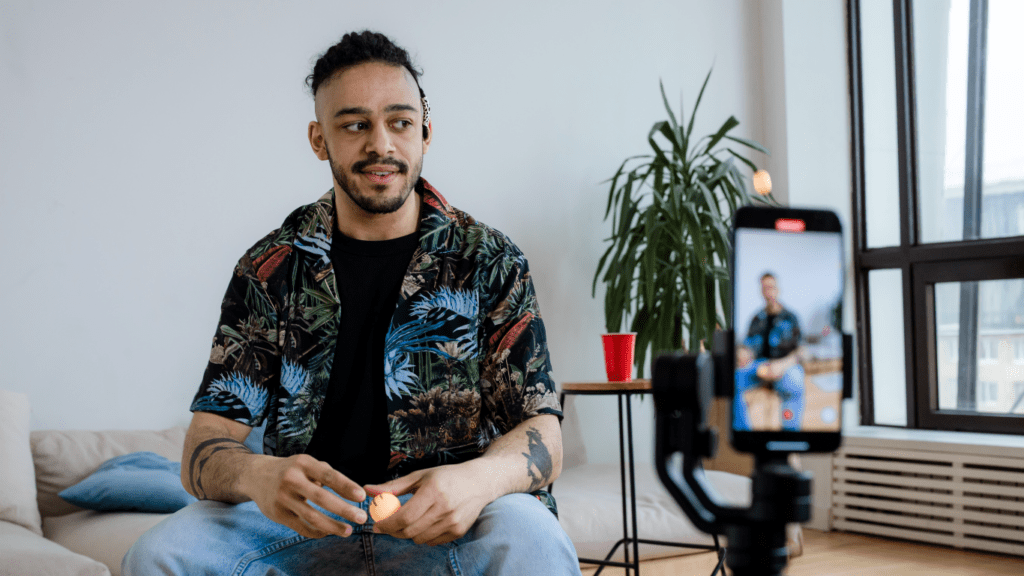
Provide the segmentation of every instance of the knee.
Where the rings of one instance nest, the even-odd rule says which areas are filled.
[[[194,541],[197,527],[189,518],[189,509],[186,508],[164,519],[139,537],[122,559],[121,572],[123,576],[135,576],[157,574],[187,574],[185,563],[189,554],[195,554],[196,550],[188,551],[199,543]]]
[[[138,576],[156,573],[160,573],[158,567],[165,563],[161,556],[167,552],[167,548],[162,542],[167,539],[161,536],[163,521],[146,532],[135,542],[122,559],[121,572],[122,576]]]
[[[561,556],[570,557],[572,562],[577,562],[575,548],[555,516],[534,495],[522,493],[503,496],[485,507],[474,528],[477,537],[502,539],[501,546],[517,554],[522,553],[554,558]]]
[[[783,376],[776,384],[775,389],[780,393],[786,395],[798,395],[802,393],[804,388],[803,378],[804,374],[802,368],[798,366],[794,366],[785,372]]]

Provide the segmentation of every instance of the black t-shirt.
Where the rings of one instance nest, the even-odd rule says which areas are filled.
[[[384,383],[384,343],[403,280],[418,242],[418,233],[383,241],[364,241],[353,239],[335,231],[331,245],[331,257],[341,305],[341,316],[330,382],[317,427],[305,453],[325,462],[360,485],[382,483],[390,479],[387,472],[390,455],[390,439]]]
[[[754,351],[758,354],[758,358],[772,358],[770,340],[770,333],[774,326],[777,314],[770,314],[769,312],[762,334],[762,347],[760,351]]]

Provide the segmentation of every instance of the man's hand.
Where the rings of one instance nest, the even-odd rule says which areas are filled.
[[[307,455],[298,455],[286,458],[253,454],[243,443],[252,428],[213,413],[195,412],[186,436],[182,464],[182,485],[197,498],[233,503],[254,501],[265,516],[278,523],[291,528],[303,536],[317,538],[332,534],[344,537],[351,533],[351,527],[326,515],[312,506],[309,502],[360,525],[366,522],[366,513],[323,488],[331,488],[340,496],[358,502],[365,500],[365,493],[363,489],[327,464]]]
[[[476,521],[484,507],[497,497],[474,461],[465,463],[441,466],[415,472],[382,485],[369,485],[365,488],[372,496],[386,491],[398,496],[409,493],[415,493],[398,511],[388,518],[375,524],[374,532],[412,540],[417,544],[433,546],[450,542],[464,535]]]
[[[810,355],[809,351],[802,346],[797,348],[785,357],[778,359],[765,361],[756,371],[757,376],[763,380],[772,381],[776,381],[782,378],[789,369],[809,359]]]
[[[369,485],[364,488],[371,494],[390,492],[397,496],[413,492],[412,497],[393,516],[375,524],[374,531],[412,540],[418,544],[437,545],[452,541],[464,535],[476,521],[484,507],[503,495],[537,490],[555,480],[561,471],[561,433],[557,416],[543,414],[525,420],[492,443],[482,456],[464,463],[437,467],[415,472],[382,485]]]
[[[346,537],[353,531],[350,526],[334,519],[314,508],[309,502],[358,524],[364,524],[367,519],[366,513],[359,508],[347,503],[324,488],[328,487],[334,490],[337,494],[356,502],[362,502],[366,496],[362,488],[326,463],[304,454],[283,458],[263,455],[252,464],[246,475],[248,479],[245,491],[269,519],[293,529],[301,535],[310,538],[321,538],[330,534]]]

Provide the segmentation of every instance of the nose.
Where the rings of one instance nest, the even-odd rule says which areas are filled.
[[[369,134],[365,149],[366,153],[374,153],[382,157],[386,157],[392,154],[395,150],[391,135],[385,126],[379,124],[375,124]]]

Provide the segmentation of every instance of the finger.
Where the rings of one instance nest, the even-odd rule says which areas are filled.
[[[289,511],[287,515],[287,522],[284,522],[286,526],[294,530],[298,534],[307,538],[317,539],[322,538],[328,535],[328,533],[313,528],[300,517],[292,512]]]
[[[327,534],[312,527],[296,514],[288,507],[280,503],[275,506],[272,514],[268,514],[267,517],[275,522],[293,530],[302,536],[309,538],[320,538],[326,536]]]
[[[435,540],[452,533],[454,526],[452,522],[445,518],[439,517],[435,514],[428,514],[406,529],[404,532],[408,538],[413,540],[417,545],[422,545]]]
[[[299,464],[286,470],[281,480],[281,486],[284,491],[280,497],[284,500],[288,509],[294,512],[307,508],[311,509],[306,500],[312,501],[326,510],[354,521],[361,519],[365,522],[365,517],[362,512],[355,513],[349,505],[339,498],[331,494],[319,484],[311,480],[309,472],[311,468],[321,468],[325,465],[327,471],[334,472],[330,466],[304,455],[294,461]],[[336,533],[340,528],[330,532]]]
[[[301,488],[297,492],[299,497],[312,503],[327,511],[331,512],[352,522],[358,524],[364,524],[367,520],[367,513],[360,508],[346,502],[325,489],[315,485],[310,484]]]
[[[333,489],[338,495],[356,502],[363,502],[366,498],[366,492],[358,484],[332,468],[330,465],[324,462],[314,460],[312,463],[307,466],[307,474],[310,480]]]
[[[459,534],[449,531],[444,533],[440,536],[425,543],[426,546],[436,546],[448,543],[460,538],[463,534]]]
[[[314,531],[324,533],[319,536],[313,536],[319,538],[331,533],[342,537],[346,537],[351,534],[352,529],[349,525],[335,520],[314,509],[304,501],[300,502],[296,500],[292,504],[291,510],[299,519],[310,527]]]
[[[406,494],[413,490],[418,484],[421,478],[428,470],[420,470],[379,485],[365,485],[366,492],[374,496],[386,492],[398,496]]]
[[[391,535],[397,538],[404,538],[415,541],[418,544],[426,541],[419,537],[430,530],[436,525],[438,520],[436,511],[432,505],[426,511],[417,517],[407,520],[399,519],[392,528]]]
[[[388,534],[402,538],[410,538],[433,522],[430,518],[430,512],[433,502],[427,498],[412,496],[396,513],[382,521],[374,524],[374,531]],[[418,522],[422,524],[416,532],[410,532],[410,528]]]

